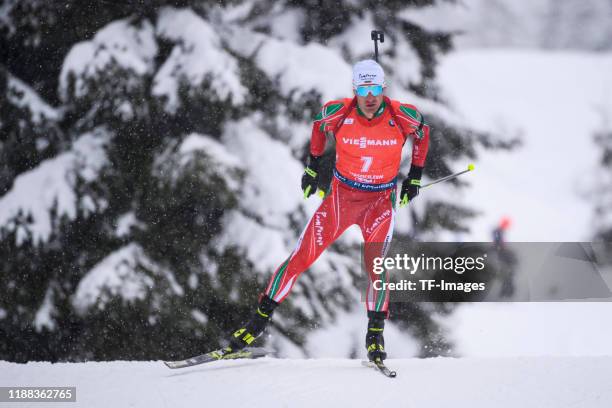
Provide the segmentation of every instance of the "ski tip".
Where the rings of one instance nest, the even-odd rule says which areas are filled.
[[[397,375],[396,371],[393,371],[388,368],[381,360],[376,361],[362,360],[361,362],[364,366],[373,368],[375,369],[385,376],[389,378],[395,378]]]
[[[468,169],[469,171],[473,171],[475,168],[474,164],[473,163],[469,163],[471,164],[468,164]]]

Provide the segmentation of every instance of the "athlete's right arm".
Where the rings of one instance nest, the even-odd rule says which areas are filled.
[[[326,141],[326,132],[335,130],[340,120],[342,120],[346,114],[345,100],[335,100],[326,103],[314,119],[311,137],[309,162],[302,177],[301,186],[304,193],[304,197],[307,198],[316,192],[318,184],[319,170],[319,163],[325,149]]]
[[[308,198],[317,191],[318,186],[319,172],[319,163],[322,156],[314,156],[311,154],[309,158],[309,162],[306,168],[302,177],[301,183],[301,187],[304,193],[304,198]]]
[[[326,133],[330,131],[334,132],[340,122],[346,115],[350,99],[342,99],[327,102],[316,116],[313,123],[310,146],[310,154],[313,156],[318,157],[322,155],[325,149],[326,141]]]

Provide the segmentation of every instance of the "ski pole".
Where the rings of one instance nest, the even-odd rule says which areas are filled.
[[[473,171],[475,168],[474,164],[469,164],[467,169],[441,178],[433,181],[424,185],[420,187],[421,189],[442,182],[450,180],[470,171]],[[317,192],[320,198],[324,198],[325,196],[325,192],[326,191],[320,190]]]
[[[467,169],[436,180],[435,180],[420,187],[421,188],[429,187],[429,186],[455,178],[463,174],[474,170],[474,166],[473,164],[469,164]],[[401,208],[408,204],[409,202],[407,199],[405,200],[400,201],[400,208]]]
[[[469,164],[467,169],[441,178],[433,181],[422,186],[420,187],[423,188],[442,182],[455,178],[461,175],[470,171],[473,171],[475,167],[474,164]]]
[[[372,30],[371,33],[371,38],[374,42],[375,54],[375,61],[378,62],[378,41],[379,39],[381,43],[384,43],[384,33],[381,31],[376,30]]]

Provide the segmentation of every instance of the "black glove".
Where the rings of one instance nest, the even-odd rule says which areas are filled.
[[[321,157],[316,157],[311,154],[309,164],[306,168],[302,177],[301,182],[301,187],[304,193],[304,198],[308,198],[317,191],[318,183],[318,178],[319,164]]]
[[[408,177],[403,181],[400,196],[400,208],[406,205],[419,194],[420,185],[423,169],[424,168],[412,165],[409,172]]]

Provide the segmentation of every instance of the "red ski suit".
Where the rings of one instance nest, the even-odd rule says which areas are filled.
[[[328,102],[314,120],[311,141],[311,155],[321,156],[325,148],[326,133],[331,133],[336,139],[336,164],[330,190],[302,233],[293,252],[275,271],[265,292],[270,298],[279,303],[288,295],[298,276],[310,266],[330,244],[334,241],[350,226],[356,224],[360,227],[366,246],[365,261],[370,281],[366,297],[367,310],[387,312],[389,297],[386,290],[374,290],[372,282],[376,280],[388,281],[387,271],[377,276],[371,268],[373,258],[385,255],[392,237],[395,213],[396,185],[403,145],[408,137],[414,137],[412,156],[412,165],[423,167],[427,154],[429,138],[429,127],[424,124],[422,116],[414,106],[385,98],[380,108],[372,119],[368,120],[356,105],[356,100],[346,99]]]

